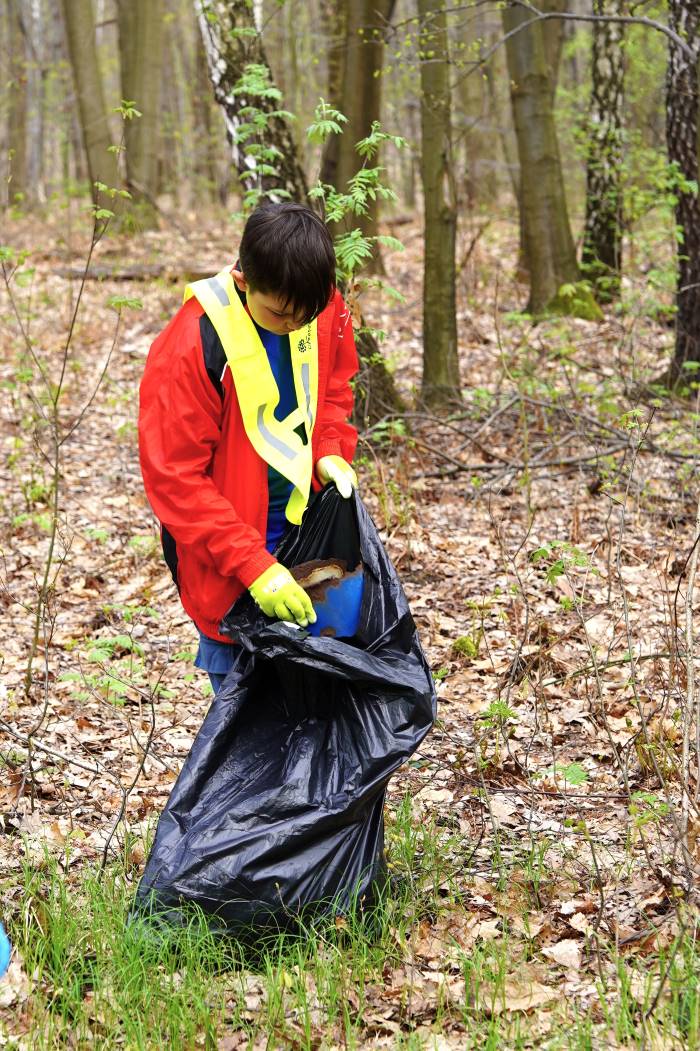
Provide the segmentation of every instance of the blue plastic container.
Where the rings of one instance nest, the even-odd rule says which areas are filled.
[[[11,954],[11,945],[4,928],[0,922],[0,976],[2,976],[6,971],[9,965]]]
[[[331,581],[324,585],[325,595],[321,601],[314,601],[314,607],[317,617],[316,622],[308,626],[309,633],[314,636],[326,636],[338,638],[350,637],[356,634],[358,627],[364,587],[364,579],[361,565],[357,570],[338,581]]]

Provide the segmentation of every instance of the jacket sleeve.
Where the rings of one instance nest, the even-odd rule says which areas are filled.
[[[349,421],[353,406],[353,393],[349,381],[358,372],[358,361],[350,313],[338,292],[336,296],[336,310],[330,344],[329,371],[323,408],[317,421],[318,441],[316,452],[316,461],[325,455],[340,455],[350,464],[354,456],[357,442],[357,430]]]
[[[156,516],[171,534],[179,547],[189,548],[198,560],[215,568],[220,575],[237,577],[246,588],[276,560],[267,552],[260,533],[241,519],[232,505],[218,490],[208,473],[214,451],[220,439],[222,408],[220,397],[206,372],[199,333],[199,318],[188,302],[153,344],[147,362],[140,389],[139,432],[140,463],[147,496]]]

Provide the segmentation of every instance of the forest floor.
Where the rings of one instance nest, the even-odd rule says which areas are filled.
[[[160,812],[212,698],[206,676],[192,667],[197,640],[162,560],[155,523],[142,491],[136,445],[137,388],[149,345],[177,308],[188,271],[216,271],[231,257],[235,231],[213,216],[211,235],[182,216],[176,230],[101,241],[93,262],[120,271],[164,266],[163,276],[85,282],[58,408],[62,430],[78,424],[60,450],[60,511],[46,616],[40,622],[30,698],[23,686],[51,529],[52,474],[38,447],[52,450],[52,404],[38,369],[58,379],[62,357],[89,233],[69,218],[44,224],[18,219],[3,234],[8,245],[32,251],[10,283],[34,352],[28,355],[6,289],[0,291],[2,359],[2,640],[0,855],[3,917],[16,946],[8,977],[0,984],[0,1046],[26,1048],[581,1048],[700,1046],[700,1004],[695,883],[699,860],[692,587],[700,420],[695,390],[673,398],[654,385],[673,344],[659,259],[637,258],[622,303],[600,323],[558,318],[535,325],[519,312],[526,291],[512,280],[515,229],[509,221],[464,221],[458,317],[465,403],[446,419],[413,410],[364,434],[359,447],[361,491],[402,579],[439,691],[436,729],[389,785],[386,854],[398,888],[373,931],[340,923],[301,946],[274,945],[260,960],[224,965],[210,944],[192,941],[173,959],[130,948],[123,935],[126,916]],[[386,259],[391,281],[407,298],[403,305],[367,296],[364,313],[388,333],[385,347],[404,397],[414,402],[421,369],[421,230],[411,223],[396,229],[407,249]],[[111,360],[95,398],[87,405],[113,343]],[[140,299],[137,304],[107,305],[111,296]]]

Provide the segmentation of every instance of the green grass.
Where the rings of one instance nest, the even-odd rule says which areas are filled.
[[[129,1051],[211,1049],[241,1046],[296,1049],[369,1048],[377,1043],[410,1051],[437,1046],[487,1049],[649,1047],[663,1034],[666,1047],[692,1047],[700,1045],[700,960],[690,927],[665,951],[638,957],[617,955],[606,946],[601,966],[591,963],[584,976],[594,994],[581,1002],[558,991],[564,974],[543,960],[534,941],[512,929],[506,910],[500,913],[502,930],[466,947],[446,935],[435,954],[421,953],[419,940],[449,929],[450,922],[477,918],[474,906],[465,907],[470,882],[464,871],[471,845],[426,817],[416,817],[408,799],[388,815],[388,842],[392,890],[373,912],[309,926],[300,937],[278,935],[249,949],[215,940],[200,916],[171,936],[160,938],[146,925],[126,925],[135,887],[126,865],[114,864],[101,875],[89,865],[65,867],[47,854],[41,865],[25,863],[20,886],[3,881],[7,924],[33,988],[21,1018],[30,1035],[18,1043],[19,1015],[0,1011],[0,1028],[6,1048],[125,1048]],[[535,846],[514,854],[509,878],[502,857],[494,862],[494,902],[507,891],[526,917],[537,904],[544,851]],[[507,1009],[514,996],[531,980],[557,993],[531,1011]],[[660,975],[666,975],[662,995],[654,1003]],[[449,1043],[434,1044],[437,1034]]]

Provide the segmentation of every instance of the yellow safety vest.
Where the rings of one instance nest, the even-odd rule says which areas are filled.
[[[189,284],[184,291],[184,301],[195,296],[211,321],[221,341],[232,375],[247,436],[260,457],[291,482],[294,487],[285,510],[286,517],[293,524],[300,524],[309,497],[313,467],[311,440],[318,402],[318,345],[316,320],[289,334],[291,357],[298,406],[281,422],[273,415],[281,397],[264,347],[253,322],[239,298],[230,270],[226,268],[214,277]],[[307,439],[306,444],[295,430],[304,424]]]

